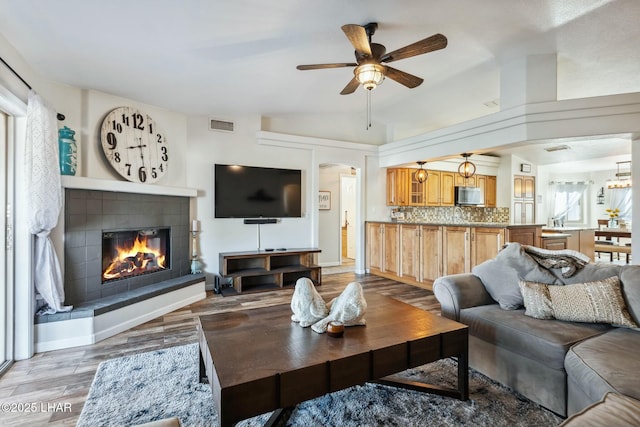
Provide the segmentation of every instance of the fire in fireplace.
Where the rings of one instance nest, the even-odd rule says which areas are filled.
[[[124,230],[103,232],[102,247],[102,283],[104,283],[158,271],[170,268],[170,257],[169,250],[170,228],[156,228],[155,229],[133,230]]]

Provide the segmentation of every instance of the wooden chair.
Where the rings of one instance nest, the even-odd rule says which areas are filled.
[[[614,244],[613,240],[601,239],[601,236],[596,236],[596,245],[599,246],[599,249],[603,249],[601,245],[612,245]],[[608,219],[598,219],[597,221],[599,229],[606,228],[608,224]],[[609,251],[595,250],[596,254],[604,253],[609,254],[610,262],[613,262],[613,251]],[[619,259],[619,255],[620,254],[616,253],[617,258]]]

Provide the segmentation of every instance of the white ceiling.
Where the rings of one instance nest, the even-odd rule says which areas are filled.
[[[395,62],[394,67],[421,77],[426,81],[416,89],[408,89],[388,79],[372,93],[374,124],[392,127],[397,134],[418,134],[495,112],[500,107],[487,107],[485,103],[500,99],[500,64],[503,60],[527,54],[558,52],[558,100],[640,91],[640,24],[640,0],[419,0],[393,1],[383,0],[281,0],[269,2],[262,0],[111,0],[102,2],[81,0],[0,0],[0,33],[14,46],[34,69],[46,78],[84,88],[96,89],[187,114],[201,115],[256,113],[270,118],[338,114],[362,123],[366,94],[361,87],[353,95],[338,95],[353,75],[350,68],[298,71],[295,65],[334,62],[353,62],[353,48],[341,30],[342,24],[379,23],[372,41],[386,45],[388,52],[439,32],[448,37],[447,49]],[[573,156],[600,155],[603,142],[591,141],[593,150],[575,150]],[[535,156],[531,149],[518,155]],[[617,137],[607,141],[624,145]]]

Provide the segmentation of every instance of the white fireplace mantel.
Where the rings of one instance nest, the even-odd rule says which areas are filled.
[[[93,190],[114,192],[142,194],[163,195],[187,197],[197,197],[197,189],[181,187],[166,186],[151,184],[144,184],[122,181],[117,181],[64,175],[66,176],[62,176],[62,188]]]

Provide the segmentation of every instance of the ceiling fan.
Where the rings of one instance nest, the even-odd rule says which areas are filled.
[[[387,77],[409,88],[415,88],[423,82],[422,78],[409,74],[384,64],[438,50],[447,47],[447,38],[441,34],[436,34],[424,39],[388,53],[383,45],[371,42],[371,38],[377,29],[378,23],[370,23],[363,26],[352,24],[342,26],[343,31],[355,49],[355,63],[338,63],[299,65],[295,68],[302,70],[325,69],[331,68],[355,67],[353,79],[349,82],[341,92],[342,95],[351,94],[362,84],[365,89],[371,90],[378,86]]]

